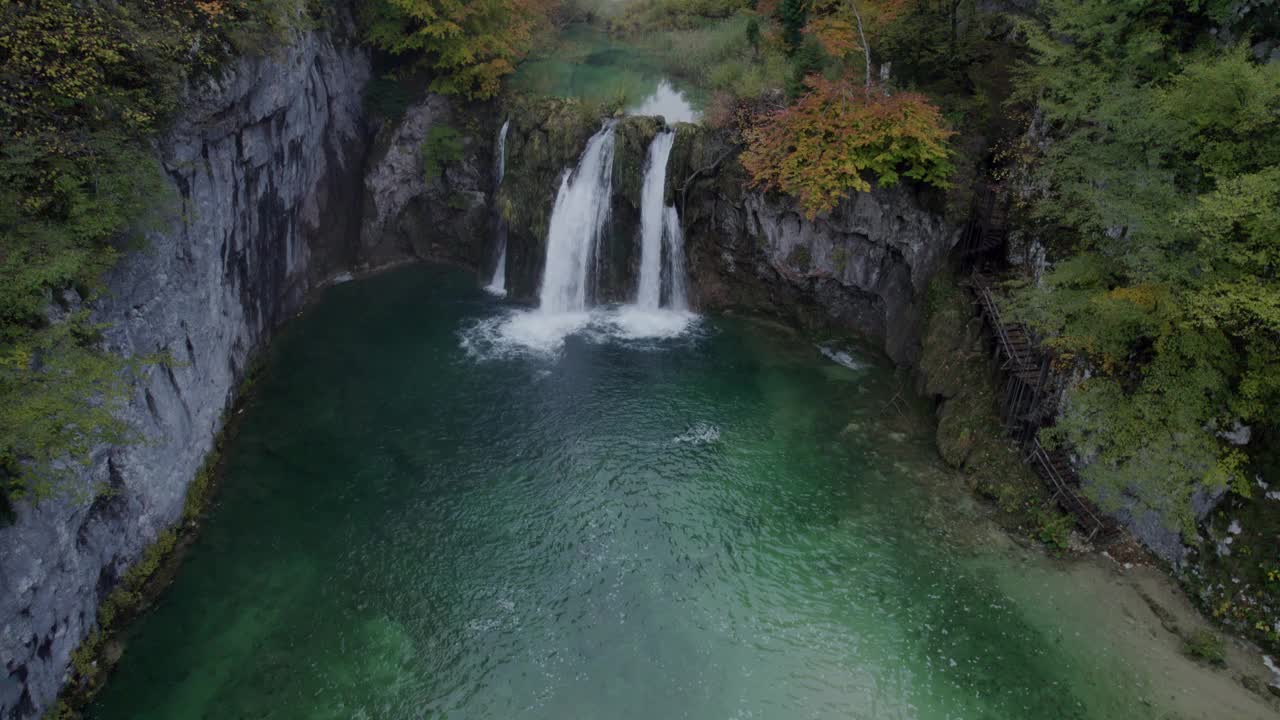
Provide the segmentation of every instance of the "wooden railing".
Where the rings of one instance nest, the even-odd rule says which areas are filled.
[[[1075,488],[1080,485],[1068,463],[1064,468],[1043,446],[1037,438],[1033,438],[1029,460],[1053,493],[1053,499],[1066,510],[1074,515],[1083,527],[1089,531],[1088,541],[1092,541],[1095,537],[1109,535],[1113,528],[1112,524],[1104,521],[1094,510],[1093,504],[1077,492]]]
[[[1037,337],[1025,325],[1006,321],[1000,309],[990,278],[975,272],[970,281],[978,308],[994,340],[994,361],[1005,378],[1005,391],[1000,410],[1005,429],[1026,450],[1024,460],[1043,481],[1057,503],[1066,511],[1074,515],[1090,540],[1111,535],[1115,528],[1113,524],[1101,518],[1095,507],[1079,492],[1080,482],[1069,460],[1046,450],[1038,439],[1038,432],[1056,416],[1058,404],[1057,382],[1051,371],[1051,358],[1041,347]]]

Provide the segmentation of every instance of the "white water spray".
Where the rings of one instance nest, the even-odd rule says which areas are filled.
[[[589,141],[576,169],[562,179],[551,217],[548,235],[546,261],[541,288],[539,312],[546,314],[580,312],[587,308],[588,276],[609,210],[609,201],[612,190],[612,171],[615,140],[615,122],[609,121]]]
[[[506,296],[507,236],[505,222],[499,217],[497,224],[499,255],[496,267],[491,282],[485,289],[495,295]],[[496,152],[495,183],[495,190],[500,187],[505,176],[505,166],[506,144],[510,123],[509,118],[502,126],[499,134]]]
[[[628,114],[636,116],[662,116],[667,122],[672,124],[682,122],[695,123],[699,121],[701,114],[695,110],[687,98],[666,80],[661,80],[654,93],[639,104],[629,109]]]

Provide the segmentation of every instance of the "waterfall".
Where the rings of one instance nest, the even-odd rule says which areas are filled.
[[[597,247],[609,210],[615,137],[615,123],[610,121],[590,139],[575,169],[563,177],[552,212],[548,234],[546,259],[540,296],[540,311],[544,313],[563,313],[584,311],[587,307],[588,273],[597,252]]]
[[[491,282],[485,289],[494,295],[506,296],[507,232],[505,221],[499,216],[496,221],[497,246],[499,251],[497,263]],[[509,119],[504,122],[499,133],[496,152],[495,183],[494,187],[495,191],[500,187],[505,176],[506,142],[510,124]]]
[[[643,184],[641,202],[641,253],[640,274],[636,304],[640,309],[655,310],[661,307],[663,272],[662,259],[665,249],[667,260],[666,275],[670,284],[667,307],[673,310],[686,311],[688,307],[682,231],[677,210],[674,206],[663,206],[668,162],[676,134],[668,129],[658,134],[650,145]]]
[[[461,345],[470,356],[479,359],[500,359],[526,354],[553,355],[562,351],[567,337],[588,330],[594,338],[612,338],[624,341],[667,339],[683,336],[698,320],[688,309],[683,240],[677,209],[663,204],[667,165],[674,141],[673,131],[660,132],[649,149],[642,193],[642,250],[639,298],[636,305],[590,309],[593,274],[600,257],[600,245],[610,211],[615,140],[615,121],[608,121],[588,142],[577,163],[562,176],[549,223],[539,307],[535,310],[508,309],[505,313],[481,319],[461,333]]]
[[[671,280],[670,308],[677,311],[685,311],[689,309],[687,286],[687,275],[683,243],[683,234],[677,209],[673,205],[665,207],[663,228],[667,246],[668,274]]]
[[[499,134],[496,153],[495,188],[500,186],[505,176],[506,142],[511,120],[507,119],[502,126]]]
[[[663,131],[657,135],[650,145],[644,175],[641,200],[641,257],[637,304],[640,308],[657,309],[660,305],[662,279],[661,256],[666,212],[663,205],[666,180],[666,170],[675,135],[673,131]]]

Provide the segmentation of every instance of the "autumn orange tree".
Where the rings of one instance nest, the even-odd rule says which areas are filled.
[[[513,71],[517,62],[530,50],[535,32],[546,22],[555,0],[377,0],[364,6],[365,35],[370,43],[395,55],[412,57],[411,67],[429,72],[433,75],[431,90],[448,94],[460,94],[475,99],[489,98],[497,93],[501,78]]]
[[[812,0],[809,19],[804,30],[805,34],[814,37],[827,55],[838,63],[847,64],[851,59],[861,55],[864,62],[864,85],[869,88],[871,84],[872,55],[868,35],[872,36],[899,17],[907,8],[909,0]]]
[[[770,114],[745,133],[748,146],[741,159],[756,184],[796,197],[809,217],[833,209],[848,191],[869,191],[871,178],[883,185],[893,185],[904,177],[945,188],[952,169],[948,139],[953,133],[945,127],[938,109],[922,95],[908,92],[887,95],[874,88],[869,92],[848,79],[832,81],[813,75],[806,82],[809,91],[793,105]]]

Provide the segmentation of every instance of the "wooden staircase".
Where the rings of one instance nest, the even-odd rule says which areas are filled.
[[[966,226],[961,243],[961,257],[968,262],[973,262],[1003,248],[1008,238],[1008,228],[1009,208],[999,189],[985,186],[975,200],[969,221]]]
[[[1024,460],[1036,473],[1062,509],[1073,515],[1090,540],[1110,538],[1117,531],[1114,523],[1104,519],[1096,507],[1081,492],[1081,482],[1068,456],[1060,450],[1049,451],[1038,440],[1038,430],[1055,422],[1061,396],[1051,366],[1051,359],[1032,330],[1022,323],[1010,322],[1003,317],[994,290],[995,279],[976,271],[969,281],[978,308],[994,340],[993,360],[1005,381],[1005,391],[1001,406],[1001,418],[1006,431],[1022,445],[1026,453]]]

